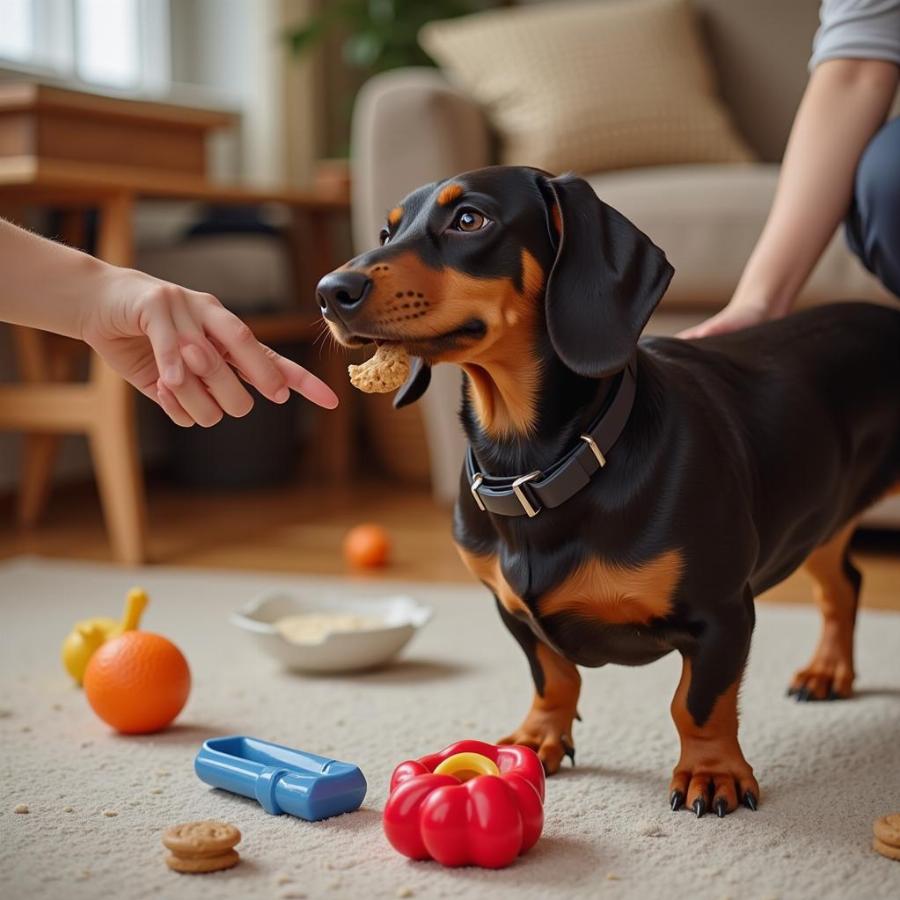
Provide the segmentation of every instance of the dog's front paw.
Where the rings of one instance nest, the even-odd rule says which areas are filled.
[[[546,711],[532,710],[518,729],[511,734],[499,740],[499,744],[516,744],[526,746],[536,751],[547,774],[552,775],[559,771],[563,758],[568,756],[574,765],[575,749],[571,735],[574,716],[560,711]]]
[[[669,789],[669,801],[674,812],[684,806],[691,809],[699,818],[712,809],[720,818],[736,809],[740,803],[752,810],[757,810],[760,794],[759,786],[751,768],[738,749],[736,753],[723,754],[710,758],[705,754],[692,759],[684,754],[673,774]]]

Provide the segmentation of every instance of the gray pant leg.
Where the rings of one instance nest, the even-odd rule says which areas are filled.
[[[861,158],[855,177],[853,202],[845,224],[848,244],[869,271],[876,275],[889,290],[900,298],[900,117],[884,125],[871,140]]]

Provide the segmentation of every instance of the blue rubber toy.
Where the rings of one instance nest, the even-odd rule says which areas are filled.
[[[314,821],[354,811],[361,805],[367,790],[366,780],[357,766],[246,736],[229,736],[210,739],[204,742],[195,760],[195,771],[202,781],[212,786],[256,800],[269,814],[287,813],[309,821]]]

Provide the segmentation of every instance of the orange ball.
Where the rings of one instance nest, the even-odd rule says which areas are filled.
[[[350,529],[345,536],[343,544],[343,551],[345,559],[350,566],[357,568],[374,568],[386,565],[388,561],[391,547],[389,538],[385,530],[381,526],[374,524],[361,524]]]
[[[86,696],[95,713],[104,721],[122,733],[131,734],[151,733],[165,728],[175,719],[187,701],[191,684],[190,670],[183,654],[171,641],[161,635],[137,630],[126,632],[104,643],[92,656],[85,673],[83,685]]]

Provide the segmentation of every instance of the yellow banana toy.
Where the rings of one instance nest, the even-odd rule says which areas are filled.
[[[92,655],[105,641],[126,631],[137,629],[148,600],[146,592],[140,588],[133,588],[128,592],[122,621],[117,621],[107,617],[96,617],[78,621],[63,642],[61,650],[61,658],[66,669],[77,684],[81,685],[88,663]]]

